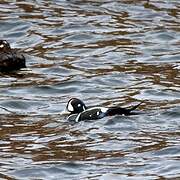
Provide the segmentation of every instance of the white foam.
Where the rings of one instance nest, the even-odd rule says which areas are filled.
[[[60,112],[60,115],[69,115],[71,113],[66,110],[64,110]]]

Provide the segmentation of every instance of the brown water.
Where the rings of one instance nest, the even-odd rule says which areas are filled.
[[[180,0],[174,0],[121,0],[117,1],[107,0],[74,0],[50,1],[40,0],[18,1],[0,0],[0,38],[8,40],[14,48],[18,48],[25,52],[28,68],[15,73],[7,74],[0,74],[0,136],[0,179],[107,179],[151,179],[180,178]],[[95,121],[87,121],[74,124],[70,124],[62,114],[67,102],[72,97],[79,97],[89,105],[101,105],[108,106],[115,105],[128,106],[146,100],[139,110],[144,114],[128,117],[116,116]]]

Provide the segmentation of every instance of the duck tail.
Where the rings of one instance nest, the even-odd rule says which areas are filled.
[[[140,103],[130,108],[125,108],[117,107],[113,107],[108,109],[107,114],[108,116],[119,115],[134,115],[138,114],[134,112],[133,114],[132,110],[133,111],[139,107],[143,102]]]
[[[134,110],[138,108],[144,101],[143,101],[138,104],[130,108],[128,108],[129,112],[129,113]]]

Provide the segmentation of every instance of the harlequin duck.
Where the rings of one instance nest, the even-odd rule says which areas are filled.
[[[11,49],[11,48],[9,43],[5,40],[0,40],[0,72],[9,71],[17,70],[21,68],[25,68],[26,67],[25,62],[25,57],[21,54],[16,51],[17,50]]]
[[[78,122],[84,120],[93,120],[100,119],[106,116],[123,115],[134,115],[138,113],[133,112],[135,113],[131,112],[136,109],[142,102],[138,104],[137,105],[130,108],[112,107],[106,108],[108,107],[95,107],[87,108],[83,101],[80,101],[82,100],[75,98],[73,98],[69,100],[66,107],[67,111],[71,113],[70,114],[68,118],[68,120]]]

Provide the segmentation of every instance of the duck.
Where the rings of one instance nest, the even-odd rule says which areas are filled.
[[[0,72],[4,72],[18,70],[22,68],[26,68],[25,59],[24,55],[18,52],[14,49],[12,49],[9,43],[5,40],[0,40]]]
[[[83,101],[77,98],[71,98],[68,102],[66,106],[66,111],[69,112],[69,115],[67,119],[70,121],[74,121],[77,122],[85,120],[95,120],[103,118],[107,116],[123,115],[125,116],[132,115],[136,115],[137,113],[133,111],[139,107],[143,102],[141,102],[138,104],[132,107],[124,108],[118,106],[112,107],[100,107],[102,106],[92,107],[88,108]]]

